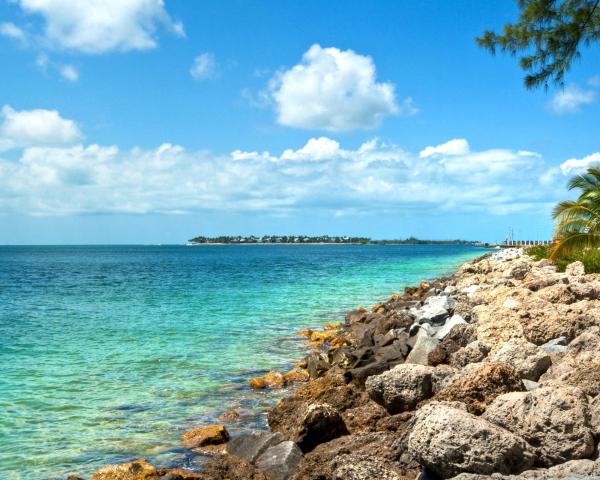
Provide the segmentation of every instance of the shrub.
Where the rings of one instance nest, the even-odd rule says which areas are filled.
[[[565,255],[555,259],[554,262],[557,267],[558,271],[563,272],[568,264],[576,261],[580,261],[584,264],[586,273],[600,273],[600,249],[591,249],[566,255]],[[550,247],[543,245],[529,247],[527,250],[527,254],[531,256],[534,260],[539,260],[549,258],[550,254]]]

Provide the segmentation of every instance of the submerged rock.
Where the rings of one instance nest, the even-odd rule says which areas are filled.
[[[186,432],[181,436],[181,440],[185,448],[191,449],[213,445],[220,445],[225,443],[229,440],[229,435],[224,425],[214,425],[206,427],[191,430]]]
[[[144,459],[142,458],[134,461],[116,464],[111,464],[103,467],[96,471],[91,480],[153,480],[157,475],[157,469]]]

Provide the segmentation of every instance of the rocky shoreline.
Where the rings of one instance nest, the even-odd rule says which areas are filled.
[[[187,432],[181,439],[187,448],[210,453],[213,457],[202,474],[178,469],[157,469],[144,460],[106,466],[95,473],[91,480],[152,480],[225,479],[283,480],[452,479],[467,480],[517,478],[546,479],[600,477],[598,442],[600,438],[600,275],[586,275],[580,262],[573,263],[561,274],[547,259],[536,262],[518,249],[507,249],[483,256],[462,266],[454,275],[412,287],[367,311],[363,307],[349,313],[343,325],[332,325],[320,332],[303,331],[314,350],[296,368],[285,374],[274,372],[250,381],[253,388],[278,388],[295,384],[292,394],[282,399],[267,413],[270,431],[231,437],[222,424]]]

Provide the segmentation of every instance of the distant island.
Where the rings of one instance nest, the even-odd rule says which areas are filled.
[[[367,237],[333,236],[326,235],[320,236],[292,235],[281,236],[268,235],[264,236],[220,236],[214,237],[198,236],[189,240],[187,244],[192,246],[196,245],[213,244],[318,244],[358,244],[362,245],[371,244],[375,245],[398,244],[448,244],[471,245],[484,245],[480,242],[456,239],[454,240],[424,240],[411,237],[405,239],[385,240],[374,240]]]

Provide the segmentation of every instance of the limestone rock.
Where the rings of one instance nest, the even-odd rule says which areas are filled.
[[[513,366],[522,379],[537,381],[542,374],[549,368],[552,362],[549,354],[534,344],[522,338],[513,338],[504,344],[496,353],[491,360],[497,362],[504,362]]]
[[[596,437],[600,437],[600,395],[593,399],[590,403],[590,425],[593,433]]]
[[[593,453],[594,443],[588,419],[588,405],[586,397],[581,390],[571,387],[542,387],[528,392],[511,392],[496,398],[483,415],[487,420],[519,435],[535,448],[540,461],[547,467],[570,460],[586,458]]]
[[[588,480],[600,478],[600,462],[584,459],[586,460],[574,460],[549,468],[538,469],[525,471],[518,475],[502,475],[498,474],[488,475],[481,475],[464,473],[452,478],[452,480],[551,480],[563,479],[568,480]]]
[[[444,405],[433,403],[423,407],[417,412],[413,429],[409,436],[408,445],[409,452],[422,464],[443,478],[447,478],[465,472],[490,475],[493,471],[505,474],[519,473],[534,464],[535,457],[527,443],[521,438],[481,418],[459,409]]]
[[[472,363],[477,363],[482,361],[488,355],[489,349],[487,346],[476,340],[459,349],[450,355],[449,362],[450,365],[455,368],[460,368]]]
[[[481,414],[492,401],[498,396],[508,392],[517,391],[522,391],[524,387],[520,378],[515,369],[511,365],[499,362],[493,363],[485,364],[472,373],[460,376],[435,395],[434,399],[440,401],[459,401],[465,403],[469,411],[476,414]]]
[[[373,400],[386,408],[389,412],[393,414],[408,410],[412,410],[419,402],[428,398],[432,395],[432,376],[436,368],[414,364],[401,364],[386,372],[368,378],[365,385],[366,391]]]
[[[332,463],[333,471],[333,480],[405,480],[398,472],[397,469],[392,463],[381,458],[363,455],[349,454],[347,455],[342,455],[334,459]]]
[[[580,261],[576,261],[567,265],[565,270],[565,274],[569,276],[579,277],[585,275],[585,269],[584,264]]]
[[[203,447],[209,445],[218,445],[226,443],[229,438],[229,435],[224,425],[214,425],[188,431],[181,436],[181,440],[184,446],[189,449]]]
[[[298,446],[292,441],[284,441],[265,450],[256,461],[256,466],[261,470],[266,473],[270,480],[286,480],[294,474],[298,467],[302,458],[302,452]]]
[[[130,462],[115,464],[111,464],[103,467],[96,471],[91,480],[153,480],[157,474],[156,468],[149,463],[144,459],[143,458]]]

